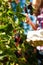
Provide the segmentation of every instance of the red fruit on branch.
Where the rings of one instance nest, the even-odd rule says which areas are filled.
[[[12,31],[15,33],[17,30]]]
[[[17,41],[15,45],[17,48],[19,44]]]
[[[18,33],[14,35],[16,36],[14,38],[15,42],[19,42],[20,40],[20,34]]]

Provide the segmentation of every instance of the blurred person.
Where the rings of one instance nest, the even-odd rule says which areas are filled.
[[[37,22],[38,28],[36,29],[43,29],[43,8],[40,8],[40,15],[37,16]]]
[[[32,16],[33,12],[32,2],[30,2],[28,6],[29,11],[30,9],[30,13]]]

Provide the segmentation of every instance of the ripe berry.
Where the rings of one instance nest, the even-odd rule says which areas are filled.
[[[17,30],[12,31],[15,33],[16,31]]]
[[[14,38],[15,42],[19,42],[20,40],[20,34],[18,33],[14,35],[16,36]]]

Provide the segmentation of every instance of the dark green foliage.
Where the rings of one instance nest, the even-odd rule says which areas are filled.
[[[18,4],[17,8],[17,12],[16,13],[12,11],[12,8],[10,7],[8,2],[3,0],[0,0],[0,65],[13,65],[17,64],[20,65],[27,65],[25,64],[29,65],[37,65],[37,63],[36,59],[37,61],[36,56],[33,52],[33,48],[30,44],[26,42],[26,35],[24,35],[24,31],[22,26],[20,26],[20,21],[21,21],[26,18],[25,17],[22,13],[21,15],[21,12],[23,9],[22,10]],[[18,23],[15,22],[17,21],[15,21],[13,16],[16,15],[18,18]],[[18,38],[19,39],[14,39],[16,38],[16,34]],[[17,41],[18,45],[18,46],[15,45]],[[18,10],[19,10],[19,11],[18,12]],[[17,34],[17,33],[18,33],[19,34]],[[32,64],[31,63],[32,61]]]

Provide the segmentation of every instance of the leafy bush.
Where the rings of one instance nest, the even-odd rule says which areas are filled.
[[[16,14],[15,11],[14,13],[8,1],[6,0],[7,1],[3,0],[0,0],[0,65],[18,65],[16,64],[21,65],[27,65],[25,64],[30,65],[37,65],[36,53],[35,55],[33,52],[33,48],[30,44],[26,42],[26,35],[24,35],[24,31],[22,27],[20,26],[18,25],[20,25],[20,21],[24,19],[24,17],[25,16],[21,15],[20,16],[21,12],[20,6],[18,6]],[[19,18],[15,21],[18,21],[18,23],[15,22],[14,15],[15,15]],[[19,12],[18,11],[18,7],[19,9],[20,12]],[[18,12],[19,14],[18,16]]]

